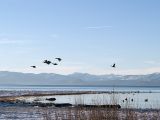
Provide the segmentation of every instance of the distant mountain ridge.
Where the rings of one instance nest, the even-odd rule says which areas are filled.
[[[156,73],[144,75],[116,75],[112,74],[104,75],[94,75],[86,73],[75,73],[67,75],[63,75],[51,73],[42,73],[38,74],[28,73],[12,72],[4,71],[0,71],[0,85],[7,84],[26,85],[99,85],[118,86],[160,86],[160,73]]]

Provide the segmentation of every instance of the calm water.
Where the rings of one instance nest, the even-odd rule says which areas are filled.
[[[129,93],[121,94],[123,93],[113,94],[109,94],[103,93],[105,94],[92,94],[76,95],[58,96],[53,96],[57,99],[56,101],[57,103],[61,103],[65,101],[66,102],[73,104],[78,104],[76,103],[83,104],[115,104],[119,104],[124,108],[128,107],[135,108],[156,108],[160,109],[160,93],[139,93],[131,94],[133,93],[127,94]],[[148,102],[145,102],[145,99],[148,99]],[[133,102],[130,100],[133,99]],[[127,97],[127,101],[125,100]],[[123,101],[124,99],[124,103]]]
[[[132,87],[134,86],[120,87],[104,86],[58,86],[52,85],[54,86],[50,85],[49,86],[43,85],[8,85],[10,86],[4,85],[5,86],[1,85],[0,86],[0,90],[17,91],[24,91],[22,90],[29,91],[114,91],[112,90],[116,91],[127,92],[133,91],[131,92],[138,92],[136,91],[143,92],[154,92],[152,93],[156,92],[160,93],[160,87]]]
[[[156,108],[160,109],[160,87],[118,87],[98,86],[93,86],[95,87],[87,86],[0,86],[0,90],[3,91],[1,90],[13,91],[13,94],[17,92],[16,91],[49,91],[113,91],[113,90],[121,93],[113,94],[104,93],[102,94],[93,94],[73,95],[63,95],[47,96],[50,97],[55,97],[56,99],[55,103],[68,103],[75,104],[79,103],[90,104],[110,104],[115,103],[119,104],[124,108],[127,106],[134,108]],[[46,97],[41,97],[42,102],[45,102]],[[25,100],[31,101],[35,98],[29,98]],[[148,99],[148,102],[145,102],[145,99]],[[137,92],[135,93],[127,93],[129,92]],[[127,99],[127,101],[125,101],[126,97]],[[130,100],[133,99],[133,102]]]

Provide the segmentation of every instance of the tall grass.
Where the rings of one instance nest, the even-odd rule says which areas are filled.
[[[129,102],[126,102],[126,109],[120,110],[116,108],[111,108],[95,107],[88,107],[78,106],[80,105],[84,105],[85,101],[84,101],[83,97],[77,97],[75,100],[75,107],[66,108],[55,112],[54,115],[52,114],[52,116],[55,116],[52,119],[57,120],[64,120],[62,119],[69,120],[138,120],[139,116],[138,115],[134,110],[130,108]],[[101,98],[97,98],[97,101],[95,100],[94,99],[93,104],[99,105],[107,103],[105,104],[108,104],[117,105],[118,101],[118,97],[117,94],[112,93],[110,97],[110,101],[105,100],[105,96],[104,95],[103,100],[98,100]],[[49,115],[48,119],[45,115],[45,118],[46,120],[50,120],[51,119],[50,117],[51,115],[47,114],[46,115]],[[144,120],[146,118],[145,114],[142,115],[145,115],[143,116]],[[154,117],[155,118],[157,118],[156,113]]]
[[[134,109],[132,109],[132,107],[130,104],[130,102],[126,102],[125,104],[126,108],[122,109],[112,108],[94,107],[89,107],[77,106],[80,104],[85,104],[85,102],[83,98],[79,97],[75,99],[75,103],[76,103],[75,107],[63,108],[60,109],[51,114],[53,115],[46,114],[45,119],[48,120],[52,119],[54,120],[159,120],[160,118],[160,112],[159,110],[152,112],[148,111],[144,112],[138,111]],[[104,96],[103,100],[99,100],[97,97],[97,101],[93,101],[93,104],[99,105],[104,104],[108,104],[117,105],[118,101],[118,96],[115,94],[111,94],[110,99],[110,101],[106,101]],[[48,115],[49,115],[47,119],[46,116]],[[52,115],[52,118],[51,117]]]

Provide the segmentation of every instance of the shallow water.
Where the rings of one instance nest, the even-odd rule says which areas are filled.
[[[100,91],[104,92],[111,91],[117,92],[119,93],[111,94],[106,93],[96,94],[92,94],[74,95],[64,95],[48,96],[49,97],[55,97],[56,99],[55,103],[62,103],[81,104],[112,104],[116,103],[121,105],[124,109],[126,107],[139,108],[160,108],[160,87],[118,87],[98,86],[92,86],[94,87],[88,86],[0,86],[0,91],[10,91],[12,92],[8,94],[15,95],[20,93],[17,92],[23,93],[27,91],[31,92],[38,91],[83,91]],[[42,101],[40,102],[46,102],[45,99],[47,96],[38,98]],[[29,98],[25,100],[32,101],[37,98]],[[7,94],[7,92],[3,92],[2,96]],[[145,102],[145,99],[148,99],[148,102]],[[130,100],[133,99],[133,102]],[[125,100],[127,97],[127,101]],[[124,103],[123,101],[124,99]]]
[[[160,92],[160,87],[147,87],[139,86],[141,87],[129,86],[118,86],[120,87],[114,86],[71,86],[55,85],[0,85],[0,90],[17,91],[22,91],[20,90],[25,91],[23,90],[32,91],[114,91],[112,90],[117,91],[125,91],[123,92],[131,91],[148,92]]]
[[[147,108],[160,109],[160,93],[137,93],[131,94],[133,93],[127,94],[129,93],[121,94],[123,93],[111,94],[106,93],[102,94],[91,94],[73,95],[61,95],[49,96],[41,97],[42,102],[46,102],[45,99],[46,98],[55,97],[56,99],[55,103],[63,103],[80,104],[92,104],[90,105],[99,104],[103,105],[106,104],[119,104],[123,107],[122,108],[130,107],[128,108]],[[145,99],[148,99],[148,102],[145,102]],[[130,100],[133,99],[133,102]],[[127,101],[125,100],[127,97]],[[123,101],[124,99],[124,103]]]

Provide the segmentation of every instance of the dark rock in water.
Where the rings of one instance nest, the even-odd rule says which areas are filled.
[[[46,107],[54,106],[54,103],[42,103],[38,102],[34,102],[30,104],[32,105],[31,106]]]
[[[55,101],[57,99],[55,98],[46,98],[46,100],[51,101]]]
[[[121,107],[119,104],[117,105],[78,105],[78,107],[82,107],[93,108],[94,106],[94,108],[98,107],[105,108],[113,108],[120,109]]]
[[[58,104],[59,103],[55,104],[55,107],[69,107],[73,105],[69,103],[60,103]]]

